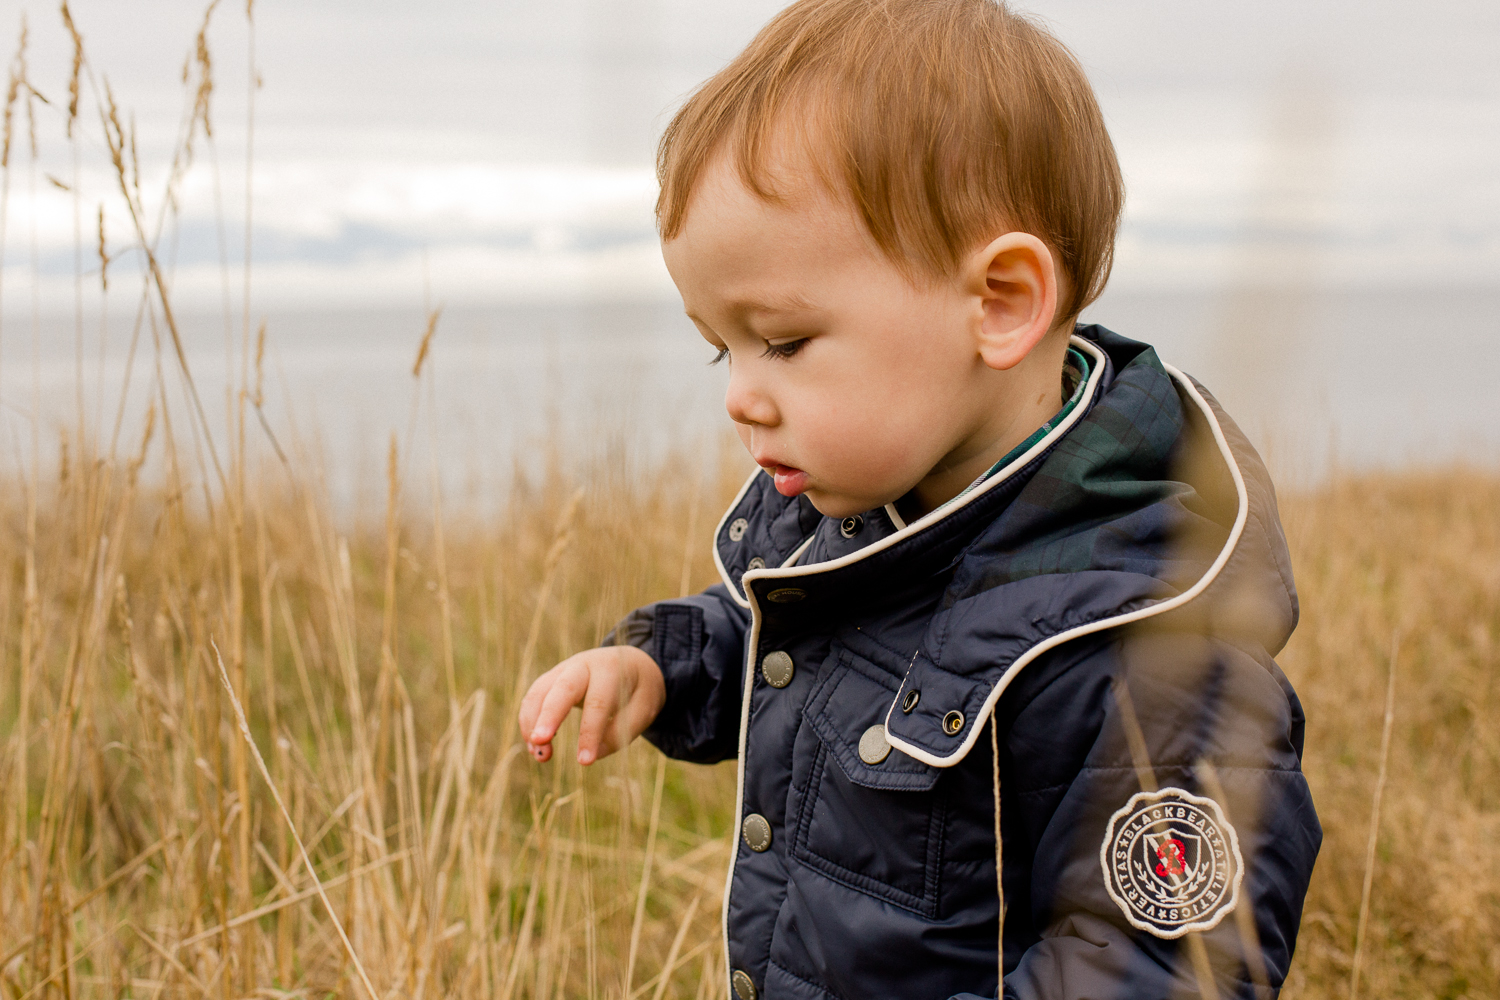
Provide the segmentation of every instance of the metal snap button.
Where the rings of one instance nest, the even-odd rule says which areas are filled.
[[[801,601],[807,596],[806,592],[799,588],[780,588],[767,593],[767,599],[774,603],[792,603]]]
[[[767,654],[762,660],[762,674],[768,684],[777,689],[785,688],[793,678],[795,669],[793,660],[786,652],[777,650]]]
[[[742,826],[742,836],[747,846],[753,851],[758,853],[767,850],[771,844],[772,832],[769,822],[762,815],[752,813],[744,819]]]
[[[748,521],[744,518],[736,518],[730,525],[728,531],[728,535],[731,541],[738,542],[742,540],[748,528]]]
[[[903,700],[901,705],[901,709],[904,714],[910,714],[919,702],[920,696],[920,690],[913,689],[908,691]]]
[[[955,711],[950,711],[944,717],[941,724],[946,735],[955,736],[963,730],[965,723],[965,718],[962,712]]]
[[[873,766],[882,763],[889,755],[892,748],[887,738],[884,725],[877,724],[866,729],[859,740],[858,749],[859,757],[865,764]]]
[[[861,530],[864,524],[864,518],[860,515],[852,515],[841,520],[840,529],[841,535],[845,538],[851,538]]]
[[[747,572],[765,568],[766,564],[763,558],[759,557],[754,557],[747,563]]]
[[[734,992],[740,1000],[756,1000],[757,993],[753,982],[747,973],[742,970],[735,970],[732,975],[732,984]]]

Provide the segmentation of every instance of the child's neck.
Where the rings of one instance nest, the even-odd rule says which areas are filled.
[[[1005,372],[996,372],[1004,380],[995,393],[993,410],[966,446],[951,453],[910,491],[896,502],[897,511],[908,524],[941,506],[964,491],[996,463],[1058,413],[1066,401],[1062,391],[1062,376],[1068,343],[1068,335],[1050,336],[1038,345],[1022,365]]]

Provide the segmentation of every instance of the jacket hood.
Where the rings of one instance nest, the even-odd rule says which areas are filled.
[[[865,530],[855,544],[842,539],[838,522],[821,516],[806,498],[783,498],[763,471],[752,476],[719,526],[714,555],[736,601],[778,621],[831,614],[848,602],[894,599],[915,585],[942,580],[942,595],[885,721],[890,744],[930,766],[951,766],[966,756],[1006,687],[1037,657],[1074,637],[1122,626],[1194,631],[1273,655],[1286,645],[1299,611],[1270,475],[1250,443],[1202,386],[1159,360],[1154,350],[1094,325],[1076,329],[1073,344],[1094,360],[1084,402],[1042,440],[967,495],[907,526],[891,506],[864,514]]]

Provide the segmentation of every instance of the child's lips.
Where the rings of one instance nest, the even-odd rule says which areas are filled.
[[[776,489],[783,495],[789,497],[795,497],[804,492],[808,486],[808,476],[806,472],[793,467],[776,464],[767,467],[773,476]]]

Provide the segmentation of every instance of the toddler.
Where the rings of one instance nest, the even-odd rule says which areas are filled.
[[[1138,342],[1075,320],[1106,282],[1123,195],[1117,160],[1090,87],[1074,57],[1042,27],[994,0],[798,0],[684,104],[660,142],[658,221],[664,256],[692,322],[730,370],[725,408],[758,467],[718,525],[713,549],[723,582],[698,595],[636,610],[601,648],[574,655],[534,682],[519,712],[533,755],[545,761],[562,719],[582,706],[578,759],[586,765],[642,734],[669,756],[702,763],[737,758],[736,841],[724,905],[727,991],[740,999],[1275,997],[1285,979],[1321,833],[1300,763],[1304,716],[1274,657],[1296,626],[1298,607],[1272,486],[1263,463],[1207,390]]]

